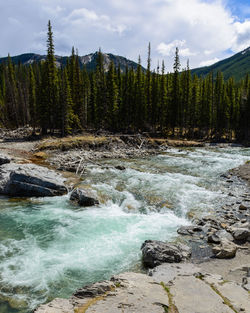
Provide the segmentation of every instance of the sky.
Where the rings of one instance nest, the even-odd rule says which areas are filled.
[[[95,52],[100,48],[103,52],[121,55],[135,61],[141,56],[142,64],[146,66],[148,42],[151,42],[151,55],[153,68],[164,60],[168,72],[172,70],[175,49],[178,45],[182,68],[186,68],[188,58],[191,68],[209,65],[234,54],[250,46],[250,0],[0,0],[0,57],[7,56],[8,52],[12,56],[24,53],[32,53],[46,54],[47,24],[51,19],[56,55],[70,55],[72,46],[78,49],[78,55],[84,55]]]

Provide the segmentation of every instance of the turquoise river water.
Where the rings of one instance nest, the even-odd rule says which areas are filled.
[[[228,193],[232,192],[237,195],[245,187],[238,182],[229,185],[221,175],[230,169],[236,167],[250,159],[250,149],[242,148],[211,148],[170,149],[161,154],[143,159],[121,160],[102,160],[102,167],[89,164],[83,182],[84,188],[92,188],[102,203],[98,206],[89,208],[80,208],[70,203],[68,195],[62,197],[48,198],[16,199],[0,198],[0,313],[13,312],[26,313],[31,312],[39,304],[57,297],[69,297],[78,287],[100,280],[109,279],[111,275],[129,270],[140,271],[140,247],[145,239],[173,240],[176,236],[176,229],[181,225],[191,224],[187,217],[187,213],[205,214],[221,206],[229,200]],[[125,171],[115,170],[114,165],[122,164],[126,167]]]

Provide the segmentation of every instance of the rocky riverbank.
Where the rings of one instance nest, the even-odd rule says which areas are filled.
[[[148,275],[139,273],[124,273],[114,277],[109,281],[94,284],[80,289],[69,299],[56,299],[49,303],[39,307],[35,312],[45,313],[122,312],[173,312],[185,313],[202,312],[249,312],[249,271],[250,257],[249,252],[250,194],[245,187],[241,194],[235,194],[230,188],[231,184],[239,179],[249,180],[250,166],[249,163],[223,176],[228,189],[228,203],[216,211],[200,217],[192,216],[192,226],[178,228],[179,238],[176,243],[166,243],[150,241],[145,242],[142,248],[143,264],[154,269],[148,270]],[[0,143],[3,154],[0,158],[2,180],[4,184],[3,191],[8,190],[12,193],[3,193],[12,196],[18,186],[22,185],[21,192],[24,184],[28,184],[28,190],[36,191],[48,191],[54,195],[55,190],[65,191],[64,178],[54,172],[55,169],[70,172],[79,177],[84,170],[87,162],[93,163],[99,167],[104,167],[98,161],[104,158],[116,158],[143,157],[150,154],[156,154],[170,146],[165,140],[138,138],[130,137],[125,139],[117,138],[88,138],[81,139],[69,138],[64,142],[58,143],[58,139],[47,139],[46,141],[28,142],[13,141]],[[76,196],[71,199],[78,203],[87,197],[78,190]],[[58,182],[59,187],[52,186],[53,180]],[[93,206],[98,202],[92,199]],[[119,171],[126,169],[120,166]],[[16,188],[6,188],[12,185]],[[14,171],[14,175],[9,174]]]
[[[102,281],[78,290],[74,294],[70,299],[55,299],[48,304],[42,305],[34,311],[37,313],[119,313],[129,313],[133,312],[140,313],[162,313],[166,312],[173,313],[192,313],[196,312],[203,313],[225,313],[242,312],[249,313],[249,292],[240,284],[233,280],[229,281],[224,279],[221,275],[207,272],[204,268],[190,263],[178,264],[170,264],[164,263],[149,272],[149,275],[137,273],[125,273],[112,277],[110,281]],[[237,269],[233,269],[233,271],[239,270],[244,271],[247,266]]]
[[[250,259],[249,240],[250,228],[249,224],[250,208],[250,194],[245,192],[241,196],[235,197],[231,193],[228,206],[223,207],[212,215],[208,215],[198,219],[194,217],[192,226],[182,227],[178,230],[180,237],[186,244],[180,243],[175,244],[149,240],[142,245],[142,260],[145,266],[150,268],[146,274],[134,273],[125,273],[112,277],[110,281],[99,282],[92,285],[83,287],[75,292],[70,299],[55,299],[51,302],[40,306],[35,313],[74,313],[78,312],[95,313],[137,312],[141,313],[148,312],[191,313],[195,312],[204,313],[219,313],[242,312],[249,313],[250,293]],[[238,171],[234,171],[224,177],[227,181],[239,178],[232,176]],[[250,168],[248,163],[244,168]]]

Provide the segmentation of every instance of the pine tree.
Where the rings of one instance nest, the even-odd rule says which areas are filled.
[[[54,52],[53,36],[52,29],[50,21],[48,23],[48,31],[47,36],[48,34],[47,45],[47,55],[45,71],[46,80],[45,84],[46,84],[45,88],[47,96],[46,98],[47,104],[46,108],[47,110],[47,118],[49,118],[49,127],[52,133],[57,125],[57,117],[59,113],[58,107],[59,103],[59,93],[58,78]],[[42,131],[45,135],[47,132],[47,121],[42,127]]]
[[[167,118],[168,113],[167,110],[167,87],[165,73],[165,65],[163,60],[162,63],[162,70],[160,80],[160,90],[159,101],[160,105],[157,107],[159,107],[158,112],[160,127],[161,133],[163,129],[163,127]],[[157,75],[158,77],[160,76],[158,75]]]
[[[17,90],[16,79],[14,69],[14,67],[11,60],[10,55],[8,55],[8,61],[6,71],[5,81],[6,81],[5,102],[6,112],[9,126],[12,126],[17,127],[20,125],[19,120],[18,111],[18,94]]]
[[[33,134],[35,134],[35,129],[37,121],[37,114],[36,109],[37,111],[36,93],[36,84],[35,80],[32,66],[30,66],[29,69],[29,105],[30,125],[32,126],[33,130]]]
[[[97,92],[96,79],[96,75],[95,73],[91,73],[90,78],[90,99],[89,112],[88,116],[90,117],[91,123],[93,125],[97,127],[98,123],[96,115],[97,113]]]
[[[106,127],[108,124],[108,118],[107,114],[108,110],[107,105],[107,95],[106,78],[104,68],[104,58],[102,53],[100,49],[99,50],[97,58],[97,63],[95,76],[96,82],[96,87],[97,91],[96,96],[96,110],[95,114],[96,126],[100,128]]]
[[[72,130],[73,124],[75,128],[75,124],[74,124],[77,119],[73,112],[73,103],[71,93],[70,84],[68,79],[68,75],[66,69],[63,70],[60,92],[60,105],[61,127],[60,126],[61,131],[61,135],[64,136],[70,134]]]
[[[171,98],[170,119],[170,127],[171,125],[173,135],[175,135],[175,127],[180,125],[181,118],[180,105],[180,91],[179,74],[180,66],[179,54],[179,50],[177,46],[176,48],[174,61],[173,70],[174,70],[172,82],[172,93]]]
[[[133,124],[134,128],[139,128],[139,130],[143,130],[145,123],[145,99],[144,82],[142,69],[141,64],[141,59],[139,55],[137,70],[136,71],[135,94],[135,101],[136,111],[135,111]]]
[[[109,70],[107,76],[107,109],[108,107],[107,116],[107,122],[108,128],[112,130],[116,130],[118,125],[117,125],[118,105],[118,89],[116,83],[115,71],[113,62],[111,62],[109,68]]]
[[[152,111],[151,94],[152,90],[151,81],[151,46],[149,42],[148,48],[148,52],[147,65],[145,90],[146,92],[146,99],[145,118],[146,116],[148,123],[152,122]]]

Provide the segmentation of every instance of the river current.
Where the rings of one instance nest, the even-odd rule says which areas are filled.
[[[102,160],[99,165],[89,164],[83,178],[82,187],[93,189],[102,204],[95,207],[80,208],[69,201],[69,195],[61,197],[49,198],[16,199],[0,198],[0,313],[14,312],[27,313],[32,311],[38,304],[51,300],[56,297],[69,297],[78,287],[108,278],[114,274],[129,270],[140,271],[140,247],[145,239],[174,240],[177,228],[182,225],[189,225],[190,221],[186,216],[207,214],[231,200],[228,193],[241,193],[245,186],[237,180],[229,184],[221,175],[229,170],[242,164],[250,159],[250,149],[242,148],[228,148],[208,147],[207,148],[177,149],[170,149],[158,155],[141,159],[119,160]],[[123,172],[113,167],[121,164],[127,168]]]

